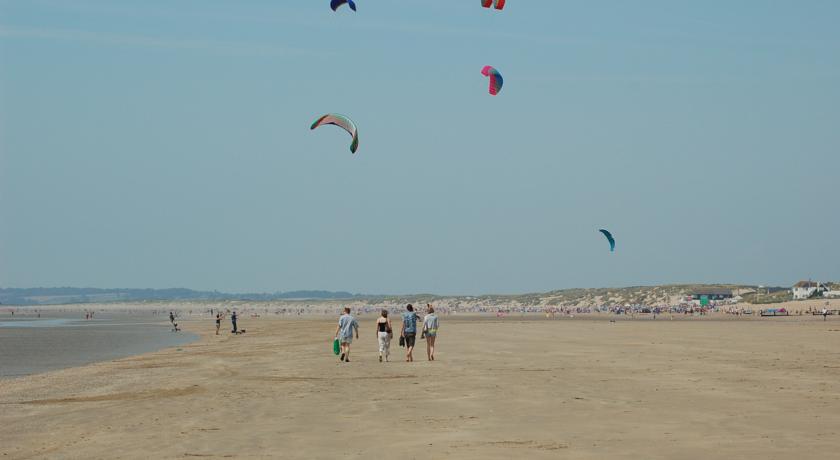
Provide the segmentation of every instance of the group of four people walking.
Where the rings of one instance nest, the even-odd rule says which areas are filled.
[[[349,363],[350,349],[355,334],[355,339],[359,339],[358,323],[352,315],[350,307],[345,307],[344,312],[339,319],[335,335],[340,344],[340,361]],[[414,310],[413,305],[409,304],[406,308],[406,312],[402,314],[402,323],[400,333],[400,345],[406,347],[406,362],[414,362],[413,352],[418,330],[418,323],[421,319]],[[376,333],[379,346],[379,361],[390,361],[390,343],[393,336],[393,328],[387,310],[383,309],[376,322]],[[427,349],[427,357],[428,361],[434,361],[435,344],[438,327],[438,318],[431,305],[427,303],[427,314],[422,318],[421,339],[426,339]]]

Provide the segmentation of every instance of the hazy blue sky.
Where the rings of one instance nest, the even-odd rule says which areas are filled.
[[[0,286],[184,287],[236,291],[324,289],[371,293],[512,293],[560,288],[691,282],[732,282],[788,285],[800,279],[840,279],[840,4],[834,0],[579,1],[510,0],[504,12],[482,9],[478,0],[357,0],[358,12],[329,10],[329,0],[236,1],[0,0]],[[309,123],[325,112],[348,113],[360,127],[360,148],[355,158],[348,152],[349,136],[332,126],[311,133]],[[480,70],[485,64],[497,67],[506,79],[501,96],[491,98]],[[613,255],[597,229],[611,228],[619,243]]]

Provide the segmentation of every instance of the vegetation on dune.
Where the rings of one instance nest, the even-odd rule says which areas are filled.
[[[780,303],[793,300],[793,296],[791,290],[787,289],[769,293],[763,290],[743,294],[742,297],[743,301],[754,304],[765,304]]]

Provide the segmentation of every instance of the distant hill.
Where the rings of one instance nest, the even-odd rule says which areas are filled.
[[[61,287],[57,288],[0,288],[0,303],[7,305],[40,305],[86,303],[144,301],[167,300],[251,300],[260,301],[302,299],[326,300],[331,299],[356,299],[362,296],[346,292],[318,291],[297,291],[270,293],[253,293],[233,294],[214,291],[198,291],[182,288],[158,289],[133,289],[127,288],[107,289]]]
[[[416,295],[383,297],[383,302],[396,303],[421,303],[433,300],[440,302],[445,299],[448,304],[456,306],[472,305],[495,306],[589,306],[622,304],[655,305],[665,302],[676,303],[690,294],[711,290],[727,290],[736,295],[755,291],[755,286],[727,284],[683,284],[679,285],[638,286],[603,288],[576,288],[557,290],[547,292],[511,295],[446,296]]]
[[[317,290],[268,293],[251,293],[233,294],[214,291],[196,291],[182,288],[164,289],[106,289],[84,288],[38,288],[22,289],[14,288],[0,289],[0,303],[7,305],[36,305],[115,302],[169,301],[217,301],[238,300],[261,301],[301,300],[322,301],[352,301],[357,304],[376,305],[422,304],[432,302],[454,306],[589,306],[622,304],[651,305],[666,303],[678,303],[692,294],[720,290],[729,291],[750,303],[779,303],[792,299],[790,288],[784,287],[764,287],[730,284],[681,284],[676,285],[615,287],[609,288],[574,288],[539,293],[504,295],[448,296],[429,294],[395,295],[367,295]]]

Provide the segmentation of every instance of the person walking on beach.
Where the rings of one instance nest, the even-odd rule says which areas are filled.
[[[823,316],[825,322],[827,320],[828,310],[826,307],[824,307],[821,312],[821,313]]]
[[[232,333],[236,333],[238,332],[237,323],[237,313],[234,309],[231,316],[232,328]]]
[[[169,317],[171,324],[175,325],[174,324],[175,317],[172,311],[169,312]]]
[[[402,324],[401,335],[404,339],[406,348],[406,362],[413,362],[413,349],[415,345],[416,336],[417,320],[419,319],[412,305],[408,304],[406,308],[407,312],[402,314]]]
[[[393,335],[391,323],[388,317],[388,311],[384,308],[381,312],[381,316],[377,320],[377,335],[379,347],[379,361],[383,362],[383,355],[385,361],[388,362],[390,354],[390,342]]]
[[[350,346],[352,342],[354,331],[357,340],[359,336],[358,329],[358,324],[355,318],[350,314],[351,310],[349,307],[344,307],[344,312],[340,317],[336,331],[335,338],[339,339],[340,345],[340,361],[346,362],[350,362]]]
[[[216,331],[216,335],[219,335],[221,322],[221,313],[217,313],[216,316],[215,321]]]
[[[423,337],[425,338],[427,347],[427,359],[430,361],[434,361],[434,351],[436,336],[438,329],[438,318],[434,311],[434,308],[429,304],[427,304],[427,314],[424,318],[423,323]]]

